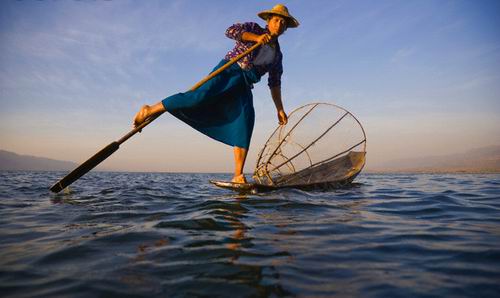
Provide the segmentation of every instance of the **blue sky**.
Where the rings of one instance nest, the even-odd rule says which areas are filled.
[[[299,28],[289,30],[279,39],[284,53],[283,98],[287,111],[312,101],[328,101],[347,108],[364,124],[368,139],[368,167],[395,159],[455,153],[478,147],[500,144],[500,1],[456,1],[290,1],[284,2],[301,23]],[[175,93],[186,90],[208,73],[234,44],[224,36],[226,28],[236,22],[252,21],[264,24],[255,13],[272,7],[277,2],[263,1],[186,1],[0,1],[0,148],[20,153],[81,162],[110,142],[119,138],[130,130],[132,117],[142,104],[155,102]],[[129,141],[104,164],[109,168],[123,170],[162,171],[232,171],[232,149],[201,135],[169,115],[165,115]],[[246,170],[253,170],[256,154],[278,122],[265,78],[254,88],[254,103],[257,115],[254,135]]]

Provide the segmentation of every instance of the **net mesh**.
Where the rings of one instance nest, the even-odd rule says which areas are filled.
[[[303,186],[319,184],[329,184],[341,181],[350,181],[360,172],[365,163],[366,143],[366,135],[360,123],[350,112],[336,105],[325,103],[313,103],[301,107],[290,113],[287,125],[280,126],[272,133],[259,155],[254,175],[256,182],[262,184],[280,186]]]

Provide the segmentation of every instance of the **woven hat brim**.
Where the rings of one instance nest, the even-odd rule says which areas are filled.
[[[285,18],[287,22],[287,28],[295,28],[299,26],[300,24],[295,18],[289,15],[283,14],[282,13],[270,10],[266,11],[265,11],[258,13],[258,16],[263,19],[267,21],[270,15],[277,15]]]

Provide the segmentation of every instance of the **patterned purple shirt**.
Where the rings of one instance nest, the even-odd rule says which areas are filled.
[[[276,42],[276,51],[274,59],[270,64],[264,65],[255,65],[252,63],[258,53],[259,49],[240,59],[238,63],[242,69],[249,70],[254,67],[260,75],[262,75],[269,71],[268,84],[269,88],[281,86],[281,77],[283,72],[282,61],[283,56],[280,50],[279,42]],[[254,42],[246,42],[242,40],[242,35],[244,32],[248,32],[260,35],[265,33],[269,33],[269,29],[260,27],[257,23],[251,22],[245,23],[237,23],[231,26],[227,29],[225,34],[229,38],[236,40],[236,44],[234,48],[226,54],[225,59],[229,60],[237,56],[245,51],[255,44]]]

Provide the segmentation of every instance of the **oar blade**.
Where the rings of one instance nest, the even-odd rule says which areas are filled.
[[[63,178],[53,185],[50,189],[51,191],[56,193],[68,186],[72,183],[91,170],[119,149],[120,144],[117,142],[112,142],[82,164]]]

